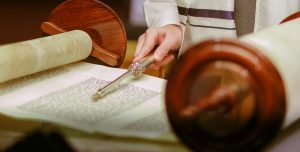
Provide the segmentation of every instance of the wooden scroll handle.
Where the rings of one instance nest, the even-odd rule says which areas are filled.
[[[236,101],[240,101],[248,95],[249,95],[249,88],[245,87],[239,87],[237,88],[222,86],[214,89],[205,96],[198,99],[197,98],[195,103],[189,105],[182,109],[180,113],[179,114],[181,118],[186,119],[193,118],[194,116],[198,116],[202,114],[207,111],[213,111],[217,109],[218,109],[216,114],[221,115],[228,113],[228,112],[234,108],[235,104],[237,104]]]
[[[222,39],[205,41],[194,46],[185,53],[172,68],[170,74],[166,87],[165,101],[167,114],[171,125],[174,131],[183,143],[195,151],[256,151],[273,138],[274,134],[279,130],[284,118],[285,110],[285,94],[282,80],[276,68],[267,57],[262,54],[254,47],[242,42],[236,40]],[[257,142],[259,138],[261,142]]]
[[[93,48],[91,56],[96,58],[100,60],[110,66],[119,67],[122,63],[124,59],[126,51],[126,35],[124,27],[120,19],[116,13],[109,7],[101,2],[94,0],[68,0],[60,5],[52,11],[47,20],[41,24],[42,31],[50,35],[56,34],[68,31],[75,30],[82,30],[88,33],[93,41]]]
[[[205,41],[193,46],[186,51],[172,67],[167,82],[165,96],[166,111],[172,128],[181,141],[194,151],[228,151],[232,152],[259,151],[272,140],[275,135],[279,132],[286,118],[288,103],[287,89],[282,76],[279,72],[280,67],[275,65],[267,53],[255,44],[269,43],[274,42],[273,47],[284,45],[285,41],[278,45],[274,43],[278,42],[263,36],[267,34],[283,35],[285,28],[283,28],[277,33],[264,33],[255,37],[260,41],[255,42],[253,37],[250,39],[241,38],[241,40],[227,39],[213,39]],[[282,23],[300,17],[300,13],[297,13],[285,19]],[[277,59],[275,48],[273,58]],[[272,48],[265,47],[266,50],[272,50]],[[282,50],[286,50],[283,46]],[[247,40],[252,43],[247,43]]]
[[[289,16],[282,21],[280,22],[283,23],[290,21],[294,19],[296,19],[300,17],[300,12],[297,12]]]

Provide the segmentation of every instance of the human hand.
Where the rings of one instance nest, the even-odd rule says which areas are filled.
[[[149,28],[146,32],[139,37],[135,53],[134,60],[132,61],[136,61],[141,59],[148,55],[154,50],[154,63],[151,64],[150,68],[157,69],[161,68],[160,67],[165,65],[172,61],[175,57],[170,51],[175,50],[179,48],[181,44],[182,40],[182,32],[181,28],[177,25],[175,25],[169,24],[171,25],[167,25],[160,27]],[[158,47],[155,49],[156,45]]]

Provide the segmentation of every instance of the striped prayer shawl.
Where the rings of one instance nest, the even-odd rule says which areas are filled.
[[[234,19],[234,0],[177,0],[178,10],[180,17],[179,16],[181,27],[184,32],[184,39],[181,48],[180,54],[184,53],[186,49],[195,44],[206,39],[225,37],[234,38],[236,37],[236,27]]]
[[[243,35],[254,31],[255,32],[280,23],[287,16],[300,10],[300,0],[144,0],[144,8],[146,21],[149,27],[158,27],[170,24],[180,25],[184,33],[184,37],[181,48],[180,54],[184,53],[184,50],[206,39],[225,37],[234,38],[237,36]]]

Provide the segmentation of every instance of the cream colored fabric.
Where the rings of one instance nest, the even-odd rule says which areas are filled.
[[[186,22],[189,20],[191,24],[210,26],[224,26],[227,28],[235,28],[236,25],[238,29],[238,35],[242,35],[253,31],[257,31],[274,25],[278,25],[281,20],[295,12],[300,10],[300,0],[256,0],[256,4],[254,4],[253,0],[232,0],[144,0],[144,7],[147,24],[151,27],[156,26],[160,26],[168,24],[176,24],[181,26],[184,31],[184,40],[181,49],[181,54],[188,48],[197,43],[206,39],[212,38],[229,37],[236,37],[235,30],[224,30],[191,26]],[[226,20],[211,18],[204,18],[179,15],[176,7],[176,3],[179,7],[217,10],[233,11],[235,8],[235,17],[237,21]],[[255,11],[255,18],[253,21],[253,11]]]
[[[46,37],[27,41],[11,44],[0,46],[0,82],[2,82],[16,78],[34,73],[45,70],[77,61],[81,60],[89,56],[91,52],[92,48],[92,41],[88,34],[82,31],[77,30],[61,34]]]
[[[300,11],[300,0],[255,0],[257,1],[256,6],[256,11],[255,22],[254,31],[258,31],[271,26],[279,24],[283,19],[292,14],[298,11]]]
[[[187,8],[188,15],[180,15],[180,22],[185,26],[181,26],[184,32],[184,40],[181,47],[180,54],[182,54],[190,47],[201,41],[212,38],[216,38],[227,37],[232,38],[236,37],[236,33],[234,20],[228,19],[209,17],[204,17],[192,16],[189,12],[191,11],[190,8],[194,9],[198,9],[209,12],[210,10],[217,11],[223,11],[234,12],[234,0],[205,0],[176,0],[179,6]]]
[[[177,6],[175,0],[144,0],[144,2],[143,3],[145,16],[148,27],[154,27],[163,26],[167,24],[175,24],[179,25],[179,20]]]

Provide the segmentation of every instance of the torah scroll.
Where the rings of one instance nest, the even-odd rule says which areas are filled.
[[[300,82],[299,75],[300,68],[299,64],[300,50],[299,44],[300,40],[300,19],[298,18],[261,31],[246,35],[238,39],[213,39],[202,42],[192,47],[185,53],[173,67],[168,78],[166,90],[166,107],[171,125],[181,140],[195,151],[256,151],[271,141],[279,131],[286,128],[300,119],[300,98],[299,94]]]
[[[91,52],[92,48],[92,41],[88,34],[82,31],[78,30],[73,31],[60,34],[37,39],[0,46],[0,83],[9,80],[17,78],[23,76],[46,70],[51,68],[63,65],[84,59],[88,57]]]

